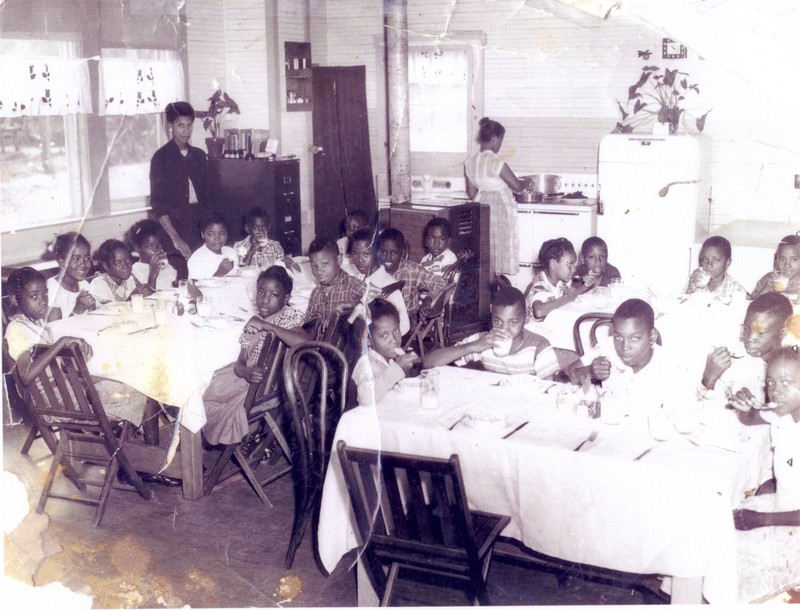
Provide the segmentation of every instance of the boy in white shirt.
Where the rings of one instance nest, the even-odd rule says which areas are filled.
[[[201,222],[200,230],[204,245],[197,249],[188,260],[188,273],[189,279],[201,279],[224,276],[234,269],[238,264],[236,251],[227,245],[228,234],[224,218],[218,213],[212,213]]]
[[[438,276],[444,276],[451,266],[457,262],[457,258],[450,248],[451,238],[451,225],[445,218],[434,217],[426,225],[423,236],[425,247],[428,253],[421,259],[420,265]]]

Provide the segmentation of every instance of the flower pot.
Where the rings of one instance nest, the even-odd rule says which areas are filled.
[[[209,158],[222,158],[225,144],[225,138],[206,138],[206,144]]]

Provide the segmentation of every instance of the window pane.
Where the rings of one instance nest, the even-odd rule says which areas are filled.
[[[119,211],[143,206],[150,191],[149,178],[149,165],[151,157],[163,142],[162,115],[150,114],[146,115],[110,116],[105,118],[107,144],[110,150],[108,162],[108,177],[112,211]]]
[[[71,195],[72,190],[66,149],[69,130],[64,117],[58,116],[0,118],[0,173],[2,177],[2,217],[0,229],[4,231],[71,218],[77,216]]]

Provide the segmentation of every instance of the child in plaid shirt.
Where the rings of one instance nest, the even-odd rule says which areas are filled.
[[[286,261],[284,250],[279,242],[268,239],[269,223],[267,212],[263,207],[251,207],[245,215],[245,229],[248,236],[234,244],[234,248],[240,257],[243,266],[253,265],[263,269],[281,261],[289,267],[293,267],[295,263]]]
[[[309,304],[305,316],[305,323],[320,318],[324,324],[332,313],[342,314],[351,311],[361,300],[366,288],[365,284],[342,270],[340,266],[341,262],[341,256],[336,242],[326,237],[319,237],[311,243],[309,250],[309,259],[312,273],[320,285],[314,288],[309,299]]]
[[[262,382],[265,373],[255,366],[259,358],[265,337],[265,332],[270,331],[290,347],[310,339],[302,328],[303,314],[287,304],[293,287],[293,281],[284,268],[273,266],[261,273],[257,281],[256,307],[259,312],[248,321],[240,338],[241,349],[237,361],[215,372],[210,384],[203,396],[207,420],[202,432],[210,444],[238,444],[248,432],[247,415],[242,407],[250,384]]]

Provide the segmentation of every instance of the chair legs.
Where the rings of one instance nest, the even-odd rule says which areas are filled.
[[[31,425],[31,429],[21,449],[20,454],[27,455],[33,443],[36,439],[41,438],[41,435],[38,428],[35,423]]]

